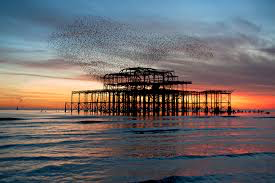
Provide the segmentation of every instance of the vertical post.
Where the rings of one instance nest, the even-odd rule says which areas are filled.
[[[71,94],[71,107],[70,105],[71,109],[71,114],[73,110],[73,91]]]
[[[175,100],[176,104],[176,115],[178,115],[179,108],[178,101],[178,95],[176,94],[175,98],[176,102]]]
[[[212,93],[210,94],[211,98],[211,112],[213,112],[213,94]]]
[[[132,111],[134,116],[137,116],[137,94],[135,90],[133,93],[133,94],[132,98],[133,96],[132,103]]]
[[[147,115],[146,114],[146,94],[144,90],[143,92],[143,116]]]
[[[126,109],[126,96],[125,98],[126,94],[124,91],[122,94],[122,103],[123,113],[125,113]]]
[[[186,106],[185,110],[188,114],[189,110],[189,100],[190,92],[188,92],[186,96]]]
[[[94,93],[92,93],[91,96],[92,108],[92,112],[94,112]]]
[[[208,113],[208,94],[206,90],[205,93],[205,113]]]
[[[151,108],[150,95],[151,94],[146,95],[148,96],[148,108],[147,106],[148,110],[148,116],[150,114]]]
[[[162,98],[162,114],[164,117],[165,113],[165,107],[166,109],[165,104],[165,94],[163,91]]]
[[[130,93],[127,93],[127,100],[126,98],[127,102],[127,114],[131,113],[130,112]]]
[[[86,92],[84,94],[84,111],[88,111],[88,96]]]
[[[169,117],[170,113],[170,93],[168,93],[167,96],[167,114]]]
[[[89,105],[90,104],[89,108],[90,112],[91,115],[92,107],[92,93],[90,93],[91,96],[90,101]]]
[[[182,112],[182,116],[184,114],[185,106],[184,107],[185,103],[185,99],[184,101],[185,93],[182,93],[181,96],[182,98],[181,102],[181,106],[182,110],[181,108]]]
[[[90,106],[89,107],[90,113],[91,115],[92,105],[92,94],[91,92],[91,96],[89,104]]]
[[[80,92],[77,94],[79,94],[78,97],[78,110],[77,108],[78,111],[78,115],[80,112]]]
[[[157,107],[156,112],[157,110],[157,114],[159,117],[160,109],[160,95],[158,91],[157,98]]]
[[[119,115],[120,111],[120,98],[121,100],[120,96],[121,97],[119,92],[117,92],[117,111]]]
[[[115,96],[115,92],[113,92],[113,103],[112,101],[113,105],[113,109],[112,107],[113,113],[117,112],[115,111],[116,107],[116,103]]]
[[[229,115],[230,115],[232,111],[231,106],[231,93],[228,93],[228,107],[227,111]]]
[[[155,100],[156,98],[154,90],[153,93],[153,114],[155,117],[156,107],[155,103],[156,101]]]
[[[111,94],[109,90],[108,92],[108,109],[109,115],[111,112]]]
[[[173,92],[172,97],[172,114],[174,117],[175,113],[175,94]]]
[[[139,113],[141,113],[142,101],[142,96],[140,92],[139,93],[139,108],[138,106]]]
[[[198,111],[196,112],[199,112],[201,108],[201,102],[200,91],[198,94]]]
[[[220,97],[220,110],[223,110],[223,99],[222,101],[223,94],[221,92]]]

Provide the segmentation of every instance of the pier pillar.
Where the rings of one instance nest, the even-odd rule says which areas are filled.
[[[146,114],[146,95],[144,91],[143,96],[143,116],[147,115]]]
[[[77,110],[79,114],[80,112],[80,94],[79,92],[78,99],[78,107]]]
[[[165,104],[165,93],[163,93],[162,96],[162,106],[161,104],[162,110],[162,114],[164,117],[165,113],[165,107],[166,109]]]

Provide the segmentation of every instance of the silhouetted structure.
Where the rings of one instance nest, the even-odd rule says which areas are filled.
[[[133,68],[126,68],[117,73],[106,74],[102,79],[105,87],[101,90],[72,91],[71,98],[71,102],[65,102],[65,112],[69,111],[73,112],[75,110],[79,112],[82,110],[87,112],[96,113],[108,113],[114,115],[186,115],[190,113],[197,113],[201,112],[218,114],[226,112],[231,113],[231,95],[232,91],[224,90],[216,90],[194,91],[186,89],[188,85],[193,83],[190,81],[179,81],[173,70],[162,70],[150,68],[135,67]],[[75,101],[75,96],[77,96],[77,101]]]

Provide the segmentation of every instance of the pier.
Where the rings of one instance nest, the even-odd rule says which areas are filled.
[[[174,71],[139,67],[135,67],[133,68],[126,68],[117,73],[113,73],[107,74],[101,78],[104,85],[103,89],[99,90],[94,90],[72,91],[70,102],[65,102],[65,112],[72,112],[77,111],[78,113],[82,111],[91,113],[117,115],[144,115],[163,115],[184,115],[203,113],[219,114],[226,113],[231,114],[231,95],[232,91],[228,90],[207,90],[199,91],[189,90],[188,86],[192,84],[192,81],[185,81],[179,80],[179,78]]]

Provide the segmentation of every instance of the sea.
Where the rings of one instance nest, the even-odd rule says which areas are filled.
[[[275,182],[275,113],[265,114],[251,113],[220,116],[194,115],[186,116],[158,116],[144,117],[122,116],[106,116],[86,114],[66,114],[62,111],[17,110],[0,110],[0,182],[123,182],[208,182],[257,182]]]

